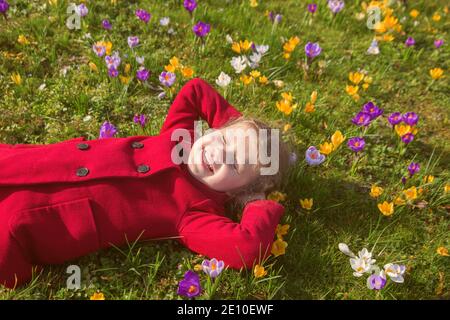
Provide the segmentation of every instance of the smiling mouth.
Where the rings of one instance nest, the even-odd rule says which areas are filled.
[[[214,173],[213,167],[208,163],[208,162],[205,155],[205,150],[203,146],[202,148],[202,163],[206,169],[208,169],[213,175]]]

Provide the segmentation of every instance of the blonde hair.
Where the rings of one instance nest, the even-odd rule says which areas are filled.
[[[273,175],[258,175],[258,177],[248,185],[242,187],[227,193],[236,200],[238,196],[248,195],[254,193],[262,193],[267,194],[275,190],[281,186],[282,179],[288,170],[289,165],[290,153],[288,145],[282,141],[280,136],[279,143],[279,156],[278,154],[279,167],[277,173]],[[259,139],[259,133],[261,129],[267,130],[268,137],[271,136],[273,128],[261,121],[257,119],[245,116],[239,116],[241,117],[231,119],[220,128],[221,129],[236,125],[247,125],[253,127],[258,133],[258,141]],[[272,159],[271,150],[271,139],[267,138],[267,155]],[[257,169],[270,166],[272,164],[263,165],[258,161],[256,168]]]

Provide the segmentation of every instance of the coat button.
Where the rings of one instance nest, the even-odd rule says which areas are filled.
[[[90,146],[86,143],[79,143],[78,145],[77,143],[77,148],[80,150],[87,150],[89,147]]]
[[[140,142],[135,141],[135,142],[132,143],[132,148],[139,149],[144,147],[144,144]]]
[[[147,165],[139,165],[137,169],[137,171],[141,173],[145,173],[149,171],[150,169],[151,168]]]
[[[89,170],[87,168],[83,167],[82,168],[78,168],[76,172],[76,175],[80,177],[82,177],[86,176],[89,172]]]

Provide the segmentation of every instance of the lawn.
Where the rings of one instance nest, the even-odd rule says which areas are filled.
[[[444,299],[450,298],[449,143],[450,88],[448,78],[450,56],[448,32],[450,25],[448,1],[373,1],[370,8],[362,1],[346,1],[342,10],[333,14],[326,1],[269,1],[199,0],[191,15],[181,0],[125,1],[118,0],[82,1],[88,10],[78,15],[68,8],[70,2],[61,0],[37,1],[8,0],[9,8],[0,18],[0,143],[49,144],[81,136],[98,140],[101,126],[107,121],[117,128],[116,137],[158,134],[171,102],[180,88],[192,77],[200,77],[211,83],[228,101],[245,114],[260,118],[283,132],[283,138],[296,151],[297,159],[278,194],[271,194],[287,208],[281,224],[290,226],[287,234],[281,236],[288,247],[261,264],[267,274],[255,274],[254,270],[224,270],[213,288],[205,289],[198,299]],[[189,251],[173,240],[132,243],[125,247],[107,249],[60,266],[49,266],[29,284],[14,290],[0,289],[0,299],[88,299],[97,291],[107,299],[183,299],[177,293],[178,284],[187,270],[193,270],[204,258]],[[355,254],[367,247],[381,269],[390,262],[404,268],[403,283],[388,273],[384,289],[372,290],[366,286],[370,271],[355,275],[348,257],[339,250],[339,243],[346,243]],[[74,264],[81,267],[81,289],[67,289],[67,267]],[[322,163],[311,167],[304,154],[311,145],[326,157]],[[196,36],[192,28],[200,21],[210,24],[210,32],[203,37]],[[114,71],[106,67],[105,55],[120,54],[121,62]],[[172,71],[177,77],[173,84],[166,86],[158,80],[162,71]],[[147,23],[135,15],[138,8],[151,12],[151,19]],[[374,113],[357,114],[372,101]],[[406,115],[403,122],[396,124],[394,111]],[[133,121],[134,115],[146,115],[145,124]],[[231,81],[216,81],[222,72],[230,76]],[[209,277],[198,270],[203,286]],[[353,137],[362,137],[366,145],[356,144]],[[310,44],[307,58],[305,47],[309,42],[318,44],[322,50]],[[374,46],[368,51],[373,39],[378,39],[378,49]],[[107,49],[107,42],[113,43],[111,52],[100,52]],[[380,23],[369,24],[380,13]],[[304,199],[313,199],[312,207],[305,204]],[[318,5],[315,9],[307,6],[314,2]]]

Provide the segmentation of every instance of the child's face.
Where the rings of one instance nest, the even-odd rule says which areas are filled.
[[[223,129],[216,130],[203,136],[194,142],[188,160],[188,167],[191,174],[196,178],[214,190],[225,192],[234,190],[249,184],[256,179],[259,173],[257,169],[257,163],[253,164],[249,159],[249,153],[257,154],[256,142],[252,138],[250,134],[244,134],[243,140],[235,139],[226,139],[234,133],[236,129],[241,129],[241,132],[246,132],[246,126],[241,124],[237,124]],[[246,141],[244,148],[240,144]]]

